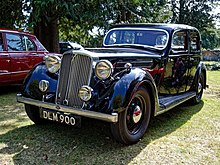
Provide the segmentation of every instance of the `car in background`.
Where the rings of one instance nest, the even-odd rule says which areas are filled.
[[[26,76],[33,67],[37,64],[43,61],[43,58],[48,52],[44,47],[34,35],[29,33],[11,30],[6,30],[0,29],[0,86],[5,85],[17,84],[21,84]]]
[[[60,53],[62,54],[67,51],[72,50],[76,50],[83,49],[83,47],[79,44],[68,41],[66,42],[59,42]]]
[[[81,118],[87,117],[105,121],[110,123],[110,127],[113,137],[119,142],[126,144],[133,144],[138,142],[144,135],[148,127],[150,119],[154,116],[159,115],[188,100],[195,104],[200,102],[203,94],[203,90],[207,88],[206,79],[207,75],[205,66],[201,61],[201,37],[199,31],[192,26],[175,24],[123,24],[113,26],[105,35],[102,48],[92,48],[65,52],[61,58],[57,56],[47,56],[44,63],[40,64],[34,68],[25,80],[21,93],[17,95],[18,102],[24,103],[26,112],[30,119],[36,124],[47,124],[48,120],[78,126],[82,122]]]

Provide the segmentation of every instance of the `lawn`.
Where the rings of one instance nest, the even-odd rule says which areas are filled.
[[[0,88],[0,165],[15,164],[29,165],[32,164],[47,164],[51,165],[62,164],[119,164],[184,164],[207,164],[220,165],[220,84],[220,71],[208,71],[208,79],[209,89],[205,91],[202,102],[194,106],[187,104],[179,106],[166,113],[152,119],[149,128],[144,137],[139,143],[129,146],[125,146],[114,141],[111,136],[109,129],[109,125],[105,123],[92,120],[84,120],[81,129],[61,124],[53,124],[42,126],[34,125],[26,116],[23,105],[16,102],[15,96],[19,89],[17,86],[9,89],[5,88]]]

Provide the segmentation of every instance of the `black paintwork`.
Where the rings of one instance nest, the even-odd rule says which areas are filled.
[[[171,98],[175,96],[174,102],[169,102],[168,104],[174,106],[176,102],[189,96],[186,92],[189,93],[195,89],[195,80],[203,71],[206,77],[205,66],[200,61],[202,51],[192,52],[188,44],[190,31],[195,31],[198,33],[196,29],[190,26],[185,25],[149,24],[136,24],[130,25],[117,25],[111,28],[129,28],[133,27],[144,28],[150,28],[163,29],[168,32],[170,39],[165,49],[159,50],[143,47],[127,45],[121,46],[107,46],[102,48],[90,49],[85,49],[88,51],[96,54],[95,62],[103,59],[108,60],[114,65],[114,71],[112,76],[110,79],[103,81],[99,80],[94,74],[91,78],[90,85],[94,90],[92,99],[85,104],[84,108],[88,110],[104,112],[105,113],[119,112],[124,110],[130,101],[133,95],[139,86],[143,86],[147,88],[150,93],[152,101],[152,105],[155,112],[166,109],[162,104],[166,98]],[[43,95],[45,95],[44,100],[50,102],[54,102],[57,85],[58,76],[49,73],[46,69],[43,63],[35,67],[25,80],[22,93],[24,96],[39,100],[42,100]],[[187,43],[188,47],[186,51],[178,51],[171,49],[171,42],[174,32],[183,30],[182,31],[186,32],[187,38]],[[50,83],[50,89],[45,93],[40,92],[38,88],[38,84],[41,79],[48,80]],[[130,70],[123,67],[127,63],[131,63],[132,67]],[[72,51],[65,53],[71,55]],[[159,102],[158,95],[161,100]]]

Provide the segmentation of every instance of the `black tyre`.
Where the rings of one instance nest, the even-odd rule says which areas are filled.
[[[40,117],[39,107],[27,104],[25,104],[25,110],[27,114],[27,115],[35,124],[39,125],[46,124],[48,121],[41,118]]]
[[[197,81],[196,82],[196,89],[195,87],[196,92],[196,96],[192,98],[192,102],[195,104],[198,104],[201,100],[203,94],[204,84],[204,74],[202,73],[201,72],[200,76],[199,76]]]
[[[112,123],[111,126],[111,131],[114,137],[117,141],[127,145],[137,143],[143,136],[147,129],[150,120],[151,112],[151,105],[150,96],[146,88],[140,87],[134,95],[131,101],[127,107],[126,110],[120,113],[119,114],[118,122],[116,123]]]

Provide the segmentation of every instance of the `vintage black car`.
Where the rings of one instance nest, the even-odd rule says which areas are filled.
[[[206,70],[205,66],[201,61],[201,38],[197,29],[193,27],[185,25],[169,24],[123,24],[112,27],[105,35],[102,48],[72,50],[63,54],[62,58],[58,56],[47,56],[44,62],[35,67],[26,78],[23,85],[21,93],[17,95],[18,102],[24,103],[26,112],[30,119],[36,124],[44,124],[49,120],[74,125],[80,125],[82,117],[92,118],[105,121],[110,123],[113,136],[117,141],[126,144],[132,144],[138,142],[143,136],[147,129],[151,117],[156,116],[188,100],[192,103],[199,103],[206,85]]]

